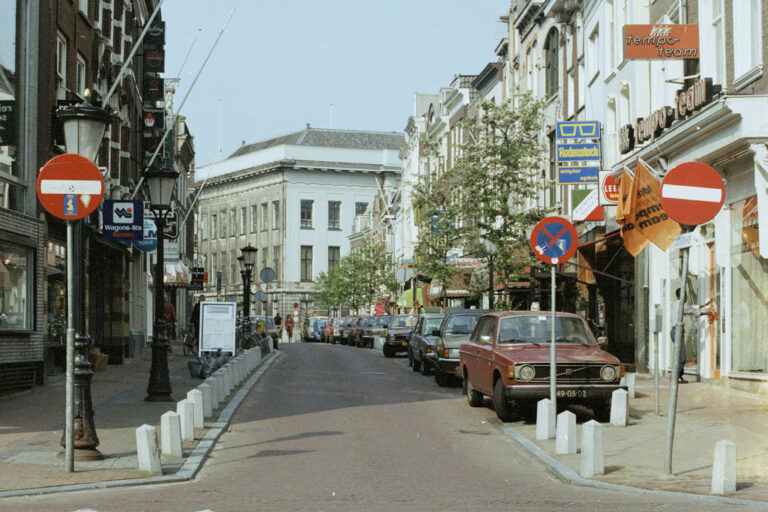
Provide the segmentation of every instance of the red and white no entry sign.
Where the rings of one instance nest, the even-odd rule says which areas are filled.
[[[68,220],[75,220],[83,218],[89,215],[98,208],[103,196],[103,178],[98,168],[88,159],[80,155],[68,153],[56,156],[47,162],[38,175],[37,192],[41,205],[51,214],[61,219]]]
[[[698,162],[687,162],[678,165],[669,171],[663,179],[660,192],[662,209],[674,220],[684,225],[694,226],[708,222],[719,212],[724,202],[725,191],[722,179],[715,169],[705,164]]]

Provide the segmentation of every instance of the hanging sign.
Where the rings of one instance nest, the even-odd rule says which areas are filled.
[[[597,139],[601,138],[599,121],[571,121],[567,122],[556,122],[556,139]]]
[[[105,200],[102,211],[103,221],[103,235],[106,240],[124,241],[129,240],[143,240],[144,229],[143,200]]]
[[[177,211],[172,211],[166,218],[166,222],[163,234],[163,238],[167,240],[171,239],[172,240],[178,237],[179,216]],[[153,211],[149,207],[145,207],[145,217],[154,221],[155,216]]]
[[[88,159],[80,155],[67,153],[54,157],[45,164],[38,175],[37,190],[39,201],[46,211],[58,218],[65,220],[77,220],[88,216],[98,208],[103,196],[103,178],[98,168]]]
[[[0,102],[0,146],[17,145],[17,132],[15,118],[15,100],[4,100]]]
[[[598,221],[604,219],[604,214],[603,207],[599,205],[598,189],[575,189],[571,190],[572,206],[573,204],[572,215],[573,221]]]
[[[133,241],[133,246],[137,249],[144,252],[149,252],[154,251],[157,247],[157,229],[155,223],[145,216],[143,223],[143,239]]]
[[[658,24],[646,25],[624,25],[624,54],[626,59],[699,59],[699,34],[698,25],[692,24]]]
[[[619,188],[611,171],[599,171],[599,184],[598,188],[599,196],[599,205],[615,205],[618,203],[619,195]]]
[[[164,49],[145,49],[144,56],[144,68],[146,72],[163,73],[164,71],[165,53]]]
[[[578,236],[575,228],[571,222],[561,217],[554,216],[544,218],[535,225],[532,231],[530,244],[537,258],[544,263],[552,265],[564,262],[574,256],[578,247]]]
[[[154,108],[144,107],[144,123],[145,127],[149,128],[153,128],[161,130],[165,129],[164,128],[164,108]]]
[[[142,92],[144,101],[164,101],[164,78],[149,77],[145,77],[143,83],[143,88]]]
[[[600,166],[562,166],[557,168],[557,185],[582,184],[597,183],[600,169]]]
[[[723,206],[725,193],[722,179],[715,169],[705,164],[698,162],[686,162],[675,167],[666,174],[661,184],[661,204],[665,212],[674,220],[685,225],[697,225],[705,223],[714,218]]]
[[[561,163],[577,161],[600,161],[600,147],[599,143],[581,143],[579,144],[563,144],[557,146],[556,159],[558,163]]]

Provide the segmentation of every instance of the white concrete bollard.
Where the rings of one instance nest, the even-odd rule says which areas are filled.
[[[625,379],[626,385],[628,389],[628,399],[634,399],[636,396],[635,392],[636,388],[636,373],[625,373]]]
[[[155,475],[162,474],[162,470],[156,432],[155,427],[145,424],[135,430],[138,464],[138,470]]]
[[[216,410],[219,405],[219,396],[218,383],[216,377],[210,376],[203,382],[209,386],[210,386],[211,394],[211,409]]]
[[[715,444],[714,461],[712,470],[711,489],[711,493],[721,495],[736,493],[736,445],[732,441],[726,440],[721,440]]]
[[[558,454],[571,454],[576,453],[577,449],[576,418],[575,414],[569,411],[565,411],[557,415],[556,438],[555,452]]]
[[[537,402],[536,429],[536,440],[545,440],[550,439],[555,436],[555,406],[550,399],[546,398]]]
[[[204,429],[204,417],[203,394],[199,389],[192,389],[187,394],[187,400],[193,402],[193,427],[196,429]]]
[[[197,389],[202,393],[202,403],[203,417],[211,417],[213,412],[212,399],[213,395],[212,390],[212,386],[205,382],[199,385]]]
[[[233,391],[236,385],[232,368],[231,364],[227,362],[227,364],[224,368],[224,374],[227,380],[228,391],[228,395]]]
[[[616,389],[612,394],[610,417],[610,421],[611,425],[621,427],[626,426],[628,422],[628,391],[621,389]]]
[[[161,450],[162,454],[177,457],[182,457],[182,443],[180,421],[179,415],[176,412],[168,411],[161,416]]]
[[[189,441],[194,441],[194,403],[188,400],[183,400],[177,403],[177,413],[180,417],[181,433],[182,440]]]
[[[603,425],[593,419],[583,424],[582,430],[581,453],[580,474],[584,477],[590,477],[604,474]]]
[[[213,378],[216,380],[217,386],[218,395],[218,399],[220,406],[224,402],[227,394],[226,384],[226,380],[223,372],[217,370],[217,372],[213,374]]]

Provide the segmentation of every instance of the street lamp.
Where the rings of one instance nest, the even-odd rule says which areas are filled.
[[[171,169],[149,169],[145,175],[150,201],[150,207],[154,215],[157,231],[157,260],[155,268],[154,287],[154,311],[151,371],[145,401],[174,401],[171,397],[171,389],[167,359],[168,347],[166,332],[167,326],[164,319],[164,232],[167,218],[171,211],[171,200],[179,173]]]
[[[99,442],[93,419],[93,411],[90,386],[93,372],[88,358],[90,339],[86,334],[75,335],[75,330],[83,332],[82,304],[84,297],[82,282],[82,268],[79,264],[82,260],[82,223],[67,220],[67,322],[66,345],[66,408],[65,431],[61,443],[65,450],[65,467],[68,472],[74,472],[74,458],[81,460],[92,460],[101,459],[102,455],[96,448]],[[63,106],[57,110],[56,115],[63,128],[67,152],[80,155],[93,162],[96,157],[107,126],[110,121],[110,114],[105,110],[90,103],[90,91],[86,89],[84,93],[85,101],[79,104]],[[75,429],[79,433],[75,439]]]
[[[238,259],[241,263],[241,271],[244,276],[244,300],[243,305],[244,317],[247,318],[250,316],[250,288],[253,268],[255,266],[258,249],[257,249],[249,245],[241,249],[242,254]]]
[[[494,261],[497,250],[496,246],[491,242],[485,239],[480,239],[480,251],[478,255],[480,257],[484,257],[488,260],[489,278],[488,292],[489,294],[489,309],[494,309]]]

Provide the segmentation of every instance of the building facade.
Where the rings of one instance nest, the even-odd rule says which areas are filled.
[[[253,287],[267,293],[266,303],[256,303],[255,312],[286,315],[299,307],[313,308],[314,279],[320,273],[339,264],[340,259],[348,254],[355,218],[367,211],[379,192],[393,189],[403,169],[399,155],[403,135],[392,133],[318,129],[307,126],[304,130],[243,146],[225,160],[195,169],[195,184],[201,190],[197,212],[197,263],[206,269],[209,279],[203,292],[206,298],[241,302],[242,282],[237,261],[241,248],[250,245],[259,249]],[[267,267],[274,269],[276,279],[269,283],[263,282],[260,273]]]

